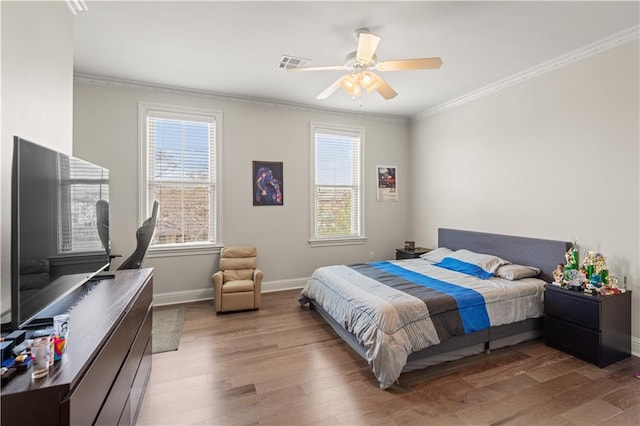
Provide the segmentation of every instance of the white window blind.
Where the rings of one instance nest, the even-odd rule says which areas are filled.
[[[313,232],[312,238],[316,240],[358,238],[362,236],[361,176],[361,150],[362,134],[358,129],[350,130],[313,127],[314,149]]]
[[[184,245],[216,242],[216,127],[215,117],[205,116],[188,116],[148,111],[146,120],[147,150],[147,206],[152,206],[154,199],[159,202],[160,212],[152,245]]]

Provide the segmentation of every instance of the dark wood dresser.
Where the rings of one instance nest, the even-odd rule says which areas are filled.
[[[544,302],[544,336],[547,344],[567,352],[601,367],[605,367],[630,356],[631,352],[631,291],[616,295],[602,296],[587,295],[582,292],[568,290],[551,285],[547,285],[545,289]]]
[[[16,425],[131,425],[135,423],[151,371],[153,277],[151,268],[134,270],[116,271],[114,279],[102,280],[81,300],[70,311],[70,331],[67,349],[62,359],[51,367],[47,377],[32,381],[30,369],[18,375],[1,390],[1,422],[3,426]]]

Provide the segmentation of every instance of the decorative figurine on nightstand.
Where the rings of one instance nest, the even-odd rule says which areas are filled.
[[[603,277],[603,284],[599,291],[602,296],[614,295],[623,293],[627,290],[618,288],[618,277],[613,274],[609,275],[607,274],[606,278],[607,282],[605,283]],[[608,270],[604,269],[601,273],[607,272],[608,274]]]
[[[552,275],[554,279],[554,284],[556,284],[562,287],[564,275],[564,268],[562,264],[558,264],[556,268],[552,273]]]
[[[601,279],[599,274],[595,273],[593,273],[590,278],[588,283],[587,288],[595,289],[599,289],[602,285]]]
[[[583,282],[580,272],[576,269],[567,269],[565,266],[564,273],[564,279],[569,288],[573,290],[581,290]]]
[[[601,279],[602,282],[606,284],[607,283],[603,275],[607,275],[608,277],[608,269],[606,263],[605,256],[600,253],[596,253],[594,259],[594,272],[599,275],[600,275]]]
[[[586,272],[587,276],[587,277],[590,281],[591,276],[594,272],[595,268],[595,253],[592,251],[586,251],[585,249],[584,257],[584,261],[583,259],[582,265]]]
[[[578,252],[576,251],[575,246],[571,248],[565,253],[566,266],[565,269],[577,269],[578,265]]]
[[[576,248],[576,244],[574,240],[574,244],[565,254],[566,264],[563,269],[563,278],[562,282],[566,284],[570,289],[575,290],[580,290],[584,282],[583,276],[580,272],[578,268],[579,260],[578,252]],[[554,277],[555,280],[555,274]]]
[[[591,290],[598,289],[608,283],[608,270],[605,259],[605,256],[600,253],[596,253],[592,251],[585,251],[584,261],[583,262],[582,267],[586,270],[588,282],[587,288]]]

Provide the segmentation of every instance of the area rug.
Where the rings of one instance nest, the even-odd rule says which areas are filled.
[[[184,319],[186,308],[182,307],[173,308],[162,307],[153,310],[153,319],[152,330],[153,336],[152,349],[152,353],[159,353],[163,352],[174,351],[178,349],[183,327]]]

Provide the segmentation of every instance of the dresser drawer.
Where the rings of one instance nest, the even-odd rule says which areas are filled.
[[[115,330],[90,366],[80,383],[72,393],[70,401],[70,425],[88,425],[93,424],[110,390],[115,378],[117,378],[119,371],[131,345],[130,330],[130,317],[127,315]]]
[[[129,312],[129,316],[131,319],[131,339],[134,340],[139,333],[142,326],[150,310],[152,304],[153,294],[153,277],[149,277],[149,284],[145,285],[145,286],[132,307]]]
[[[116,380],[102,406],[99,416],[95,422],[96,426],[104,425],[107,426],[119,424],[119,420],[123,413],[123,407],[127,407],[132,388],[139,365],[143,358],[144,351],[151,335],[152,327],[152,315],[151,308],[149,305],[147,315],[138,335],[134,341],[123,365],[119,372]]]
[[[552,317],[546,316],[544,319],[544,334],[546,342],[552,346],[585,359],[596,364],[600,364],[600,344],[601,334],[595,331],[586,329],[577,325],[558,320]]]
[[[586,296],[580,293],[573,294],[566,290],[546,289],[544,299],[544,309],[545,315],[569,322],[597,332],[601,330],[600,317],[600,305],[599,301],[591,296]]]

